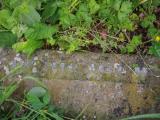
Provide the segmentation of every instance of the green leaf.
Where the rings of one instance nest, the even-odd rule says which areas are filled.
[[[36,24],[32,27],[31,27],[26,31],[25,36],[27,39],[38,40],[52,38],[52,36],[55,32],[56,34],[57,28],[53,26],[48,26],[44,24],[40,23],[39,23],[37,24]]]
[[[49,1],[45,7],[44,6],[44,11],[42,13],[42,17],[45,21],[47,19],[56,13],[56,11],[58,8],[57,4],[55,3],[57,2],[50,1],[50,3]]]
[[[27,94],[27,96],[26,97],[31,106],[35,109],[38,110],[42,109],[42,108],[46,106],[40,101],[40,99],[38,97],[32,94]]]
[[[133,36],[132,40],[128,43],[126,47],[122,48],[121,51],[121,52],[125,53],[123,52],[133,53],[137,47],[141,44],[141,36]]]
[[[153,14],[149,15],[146,16],[148,17],[145,17],[141,24],[142,26],[142,27],[146,28],[150,26],[153,26],[153,22],[156,20],[156,16]]]
[[[53,46],[54,44],[55,46],[56,40],[52,38],[51,39],[47,39],[47,43]]]
[[[59,11],[60,17],[60,24],[61,24],[63,28],[67,28],[75,24],[76,20],[76,18],[74,14],[70,13],[70,11],[68,9],[64,8],[63,8]]]
[[[30,26],[34,25],[36,23],[40,22],[41,18],[40,15],[33,6],[29,5],[25,3],[21,5],[17,7],[16,7],[13,13],[13,16],[21,23],[26,24]]]
[[[10,32],[0,32],[0,47],[11,47],[15,42],[16,44],[17,38],[14,34],[13,34]]]
[[[19,42],[13,45],[13,49],[14,49],[18,52],[22,52],[28,54],[29,56],[34,52],[36,52],[34,51],[42,47],[44,42],[39,40],[28,40],[24,42]]]
[[[98,4],[97,3],[95,0],[89,0],[89,4],[88,2],[90,11],[91,14],[95,14],[100,8],[100,5]]]
[[[154,55],[160,58],[160,42],[153,42],[152,45],[149,50],[149,53]]]
[[[38,97],[42,97],[47,93],[46,89],[45,89],[41,87],[33,87],[28,93],[28,95],[33,95]]]
[[[48,105],[50,101],[51,98],[49,94],[45,94],[43,98],[43,103],[46,105]]]
[[[120,11],[125,13],[128,14],[131,12],[132,12],[132,2],[128,1],[124,1],[121,6]]]
[[[120,8],[122,1],[120,0],[115,0],[114,5],[113,3],[113,8],[118,11]]]
[[[89,27],[92,21],[92,18],[90,14],[89,15],[89,10],[86,4],[81,4],[79,7],[78,12],[77,10],[76,17],[78,19],[76,19],[80,24],[83,23],[84,25]]]
[[[12,16],[11,18],[11,12],[9,10],[5,9],[4,9],[0,11],[0,25],[4,27],[4,28],[11,29],[16,23],[16,22]]]

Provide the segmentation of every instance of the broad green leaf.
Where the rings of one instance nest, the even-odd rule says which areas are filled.
[[[16,23],[15,19],[12,17],[11,16],[11,12],[8,10],[6,9],[4,9],[0,11],[0,27],[2,25],[4,28],[11,29]]]
[[[28,54],[29,56],[34,52],[36,52],[34,51],[42,47],[44,43],[43,41],[37,40],[28,40],[24,42],[19,42],[13,45],[13,49],[14,49],[18,52],[22,52]]]
[[[60,17],[60,24],[61,24],[63,28],[67,28],[75,24],[76,20],[76,18],[74,14],[70,13],[70,11],[68,9],[64,8],[63,8],[59,11]]]
[[[16,43],[17,39],[17,37],[13,34],[10,32],[0,32],[0,47],[12,47],[13,44]]]
[[[13,16],[21,23],[26,24],[30,26],[34,25],[36,23],[40,22],[41,18],[40,15],[33,6],[29,5],[25,3],[21,5],[17,7],[16,7],[13,13]]]
[[[27,39],[38,40],[52,38],[52,35],[56,33],[57,29],[55,26],[49,26],[41,23],[37,23],[39,24],[36,24],[32,27],[31,27],[26,31],[25,36]]]
[[[92,22],[92,18],[90,14],[89,15],[89,10],[86,4],[81,4],[79,7],[78,12],[77,10],[76,17],[78,19],[76,19],[81,25],[82,23],[86,26],[90,26],[91,22]]]
[[[45,20],[49,18],[50,17],[55,14],[58,7],[56,3],[56,2],[51,1],[53,2],[48,2],[46,6],[45,5],[44,10],[42,14],[42,18]]]
[[[41,87],[33,87],[28,93],[28,95],[33,95],[38,97],[42,97],[47,93],[46,89],[45,89]]]

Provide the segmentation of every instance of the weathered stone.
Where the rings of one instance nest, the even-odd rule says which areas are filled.
[[[160,59],[149,56],[145,57],[141,60],[139,56],[135,56],[112,54],[101,54],[88,52],[82,53],[66,54],[62,52],[50,51],[45,50],[37,52],[37,53],[29,58],[22,54],[17,54],[12,51],[2,49],[0,52],[0,77],[5,75],[18,65],[22,65],[21,74],[17,74],[17,80],[23,80],[23,77],[30,75],[35,76],[43,81],[48,88],[51,94],[56,105],[63,107],[66,113],[70,114],[79,113],[84,109],[86,109],[82,118],[84,117],[90,119],[106,120],[117,119],[124,116],[137,114],[144,113],[156,112],[160,112],[159,108],[160,104],[155,98],[160,95]],[[34,85],[32,81],[25,80],[25,82],[21,88],[21,89],[28,88],[32,87]],[[136,68],[132,66],[136,64]]]

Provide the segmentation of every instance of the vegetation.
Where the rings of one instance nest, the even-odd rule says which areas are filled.
[[[22,52],[26,53],[30,55],[36,50],[40,48],[52,48],[57,49],[64,50],[70,53],[77,50],[89,50],[94,51],[99,50],[103,50],[103,52],[111,52],[130,53],[141,52],[145,54],[153,54],[159,57],[160,55],[160,19],[158,15],[160,12],[159,8],[160,4],[160,0],[33,0],[1,0],[0,5],[0,47],[12,47],[18,52]]]
[[[16,67],[9,75],[4,77],[0,79],[0,120],[10,120],[8,119],[17,120],[35,120],[33,119],[40,120],[51,120],[49,119],[56,120],[64,120],[63,117],[63,111],[60,109],[59,109],[54,105],[50,102],[50,96],[47,89],[45,87],[40,81],[35,80],[39,85],[32,88],[28,91],[24,92],[24,95],[22,91],[22,93],[24,97],[17,99],[14,94],[20,86],[20,83],[23,81],[13,81],[7,84],[6,85],[6,80],[9,79],[19,73],[21,67]],[[33,77],[27,77],[29,78],[33,80]]]

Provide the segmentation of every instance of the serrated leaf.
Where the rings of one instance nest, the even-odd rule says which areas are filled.
[[[30,26],[34,25],[36,23],[40,22],[41,18],[40,15],[33,6],[29,5],[25,3],[21,5],[17,7],[16,7],[13,13],[13,16],[21,23],[26,24]]]
[[[50,26],[40,23],[36,24],[32,27],[31,27],[26,31],[25,36],[27,39],[38,40],[52,38],[52,35],[57,31],[56,27]]]
[[[42,18],[45,20],[49,18],[50,17],[55,14],[58,7],[56,3],[52,1],[53,2],[48,2],[46,6],[45,5],[44,10],[42,14]]]
[[[13,45],[13,49],[14,49],[18,52],[22,52],[28,54],[29,56],[34,52],[36,52],[34,51],[42,47],[44,42],[41,40],[28,40],[24,42],[19,42]]]
[[[14,25],[15,23],[16,25],[16,22],[12,16],[11,18],[11,12],[9,10],[5,9],[4,9],[0,11],[0,26],[1,24],[4,28],[11,29]]]

